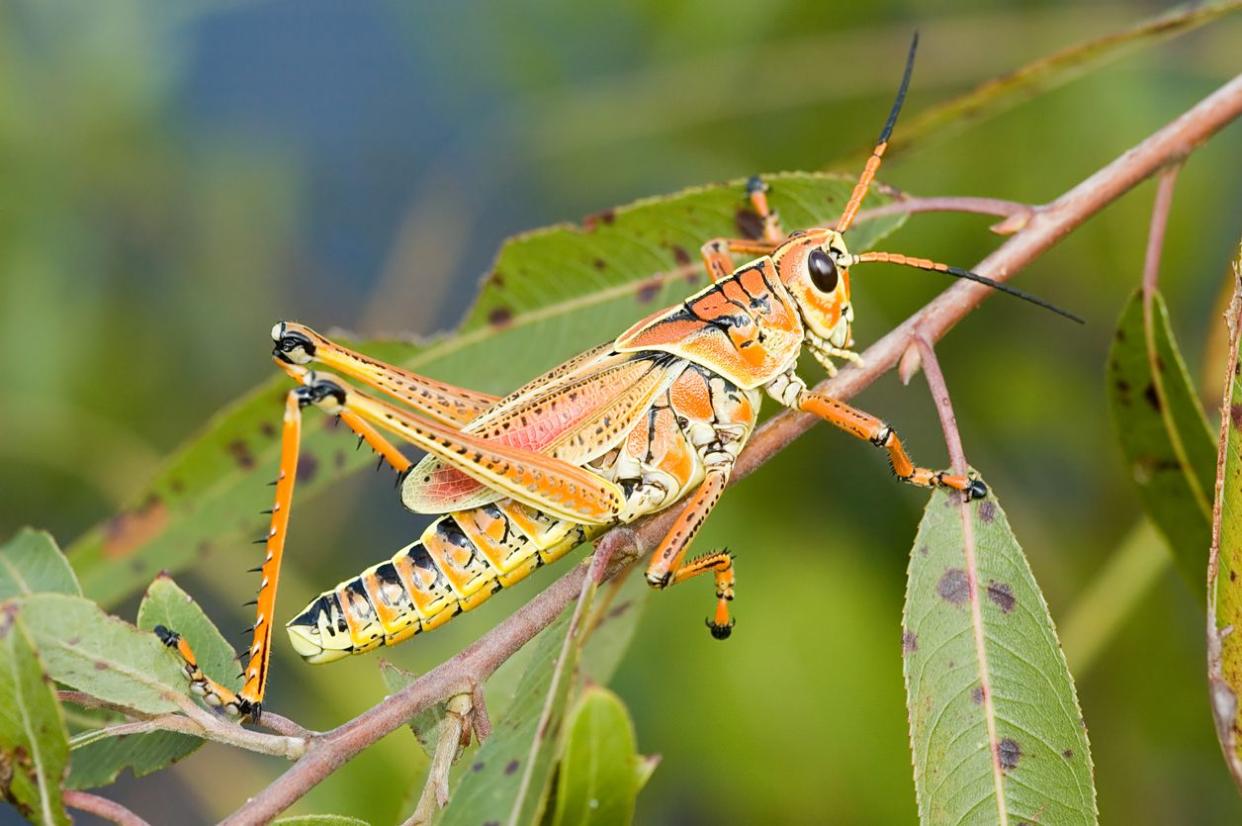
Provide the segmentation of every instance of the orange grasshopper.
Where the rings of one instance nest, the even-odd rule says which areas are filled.
[[[728,484],[731,468],[756,424],[763,392],[788,408],[806,411],[887,452],[895,476],[918,487],[951,487],[974,499],[988,495],[979,479],[915,466],[892,427],[871,415],[810,389],[795,371],[804,347],[833,375],[835,358],[858,363],[851,335],[850,267],[867,262],[889,262],[976,280],[1039,304],[1045,302],[976,274],[923,259],[882,252],[850,253],[844,239],[879,168],[910,80],[918,36],[913,40],[897,96],[876,146],[835,226],[784,234],[759,178],[751,178],[745,190],[764,227],[759,240],[716,239],[702,245],[702,257],[712,284],[677,305],[652,314],[618,336],[566,362],[502,399],[435,381],[337,345],[302,324],[281,321],[272,329],[275,362],[299,384],[286,397],[280,464],[253,629],[242,691],[236,694],[202,674],[187,643],[163,627],[156,631],[184,657],[192,685],[211,705],[257,719],[266,687],[278,581],[294,492],[303,407],[313,406],[341,420],[400,474],[401,502],[413,512],[440,515],[412,545],[319,596],[286,625],[294,649],[312,664],[397,643],[441,625],[606,530],[688,500],[647,566],[646,581],[657,590],[710,572],[715,580],[716,608],[706,623],[713,638],[726,639],[733,628],[734,568],[731,554],[717,550],[687,561],[687,548]],[[428,454],[415,465],[388,438],[393,435]],[[368,386],[405,406],[368,395],[320,366]],[[733,255],[759,256],[735,268]]]

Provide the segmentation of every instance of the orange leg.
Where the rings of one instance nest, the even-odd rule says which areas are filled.
[[[676,522],[654,553],[646,571],[647,583],[655,588],[662,589],[710,571],[715,575],[717,605],[714,616],[706,621],[713,638],[725,639],[730,635],[734,622],[730,616],[728,603],[733,600],[735,580],[732,555],[726,551],[716,551],[682,564],[683,559],[692,540],[721,496],[727,483],[730,469],[716,467],[709,470],[703,482],[692,495]]]
[[[281,322],[273,328],[274,356],[279,365],[309,365],[313,360],[408,404],[423,414],[445,424],[460,426],[466,424],[498,402],[497,397],[437,381],[369,357],[334,343],[305,325],[289,322]]]
[[[980,480],[943,471],[934,471],[914,465],[894,430],[880,419],[827,396],[806,391],[798,398],[798,408],[812,414],[858,438],[870,441],[874,445],[887,450],[893,472],[901,480],[919,487],[948,487],[965,492],[970,499],[985,498],[988,489]]]
[[[333,382],[311,379],[287,394],[283,425],[279,471],[275,483],[275,500],[270,512],[269,530],[261,541],[266,549],[264,561],[257,571],[261,573],[261,582],[256,601],[256,620],[252,628],[252,642],[246,654],[248,661],[244,671],[244,685],[236,695],[202,673],[188,644],[174,631],[162,628],[155,631],[168,646],[176,649],[185,662],[185,669],[194,690],[203,695],[209,705],[258,720],[267,683],[278,584],[290,519],[300,448],[302,408],[335,396],[342,391]],[[342,420],[399,473],[404,473],[413,463],[366,422],[342,416]]]

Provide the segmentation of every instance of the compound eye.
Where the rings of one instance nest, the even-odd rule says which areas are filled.
[[[825,293],[833,292],[838,284],[838,271],[835,263],[831,257],[821,249],[814,249],[808,257],[808,267],[811,280],[816,289]]]

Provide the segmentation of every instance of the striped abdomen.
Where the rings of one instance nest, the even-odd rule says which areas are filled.
[[[321,595],[286,626],[295,650],[310,662],[321,663],[402,641],[418,633],[434,629],[460,613],[479,606],[495,592],[524,578],[538,566],[556,560],[601,530],[555,519],[507,498],[495,503],[442,516],[430,525],[416,542],[397,552],[392,559],[372,567]]]

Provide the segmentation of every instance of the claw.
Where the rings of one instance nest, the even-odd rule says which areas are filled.
[[[735,624],[735,619],[730,619],[726,625],[722,625],[715,623],[711,618],[707,618],[705,623],[714,639],[721,640],[729,639]]]

